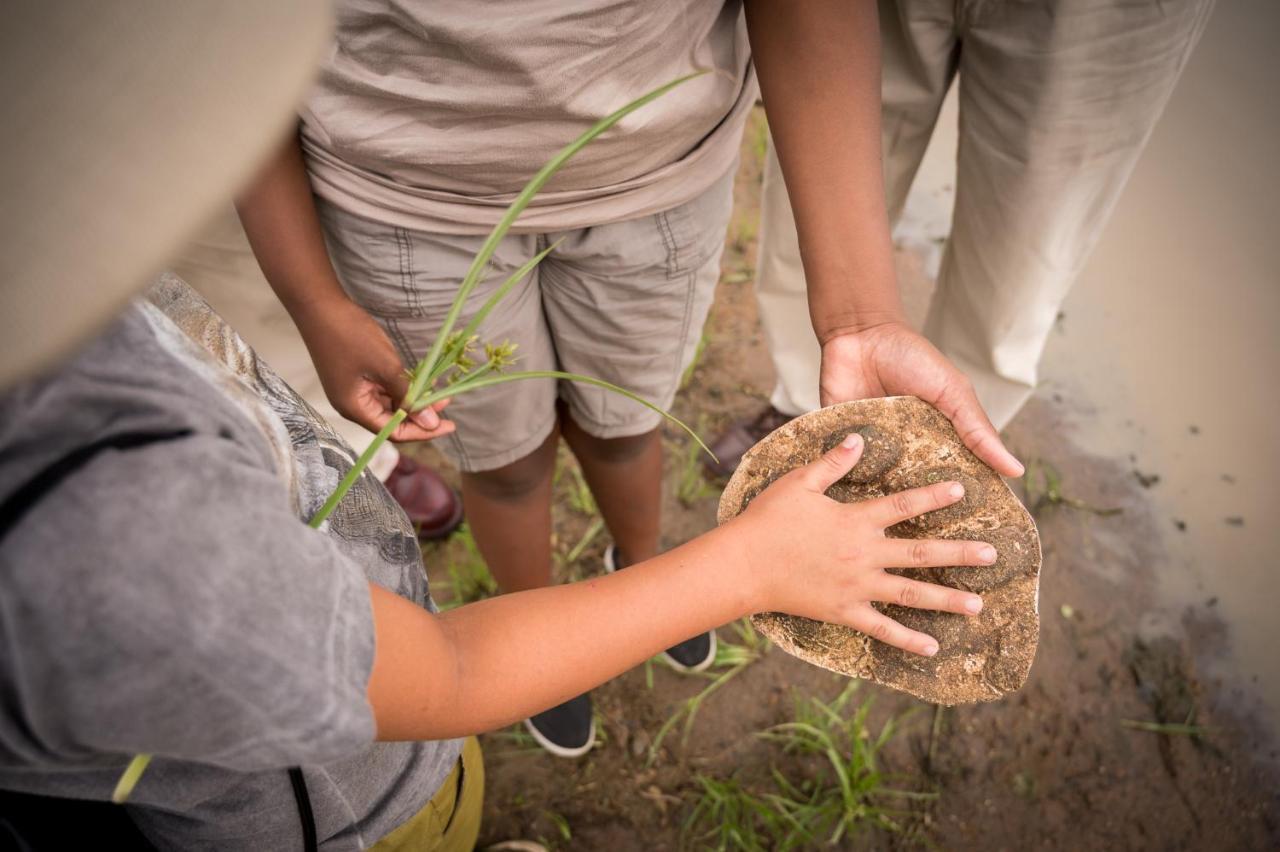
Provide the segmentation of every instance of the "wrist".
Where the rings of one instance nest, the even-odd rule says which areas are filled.
[[[774,574],[772,562],[768,556],[768,540],[761,540],[755,519],[743,513],[717,529],[720,539],[718,543],[723,552],[721,556],[725,563],[735,567],[732,584],[740,599],[737,604],[741,617],[770,610],[775,597],[772,587]]]
[[[883,326],[907,325],[905,315],[900,308],[886,308],[873,310],[859,311],[851,315],[831,318],[819,328],[816,324],[814,329],[820,345],[824,348],[837,338],[860,334]]]
[[[319,292],[300,297],[282,298],[282,303],[304,337],[310,332],[328,327],[352,311],[362,310],[339,288],[316,288]]]

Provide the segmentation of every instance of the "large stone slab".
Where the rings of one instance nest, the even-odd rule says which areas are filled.
[[[843,403],[804,415],[770,434],[747,453],[722,495],[717,518],[721,524],[737,515],[776,478],[817,458],[854,430],[864,435],[865,454],[851,472],[827,491],[828,496],[847,504],[934,482],[958,479],[967,493],[959,503],[889,528],[887,535],[902,538],[934,538],[985,541],[996,547],[999,555],[993,566],[893,570],[905,576],[968,590],[983,596],[984,608],[978,617],[935,612],[887,604],[874,604],[887,615],[938,640],[940,650],[930,659],[895,649],[850,628],[779,613],[761,613],[752,618],[755,627],[785,651],[827,669],[893,687],[931,702],[947,705],[997,699],[1023,685],[1033,661],[1038,641],[1038,583],[1042,552],[1034,521],[999,475],[969,452],[944,415],[915,397],[892,397]]]

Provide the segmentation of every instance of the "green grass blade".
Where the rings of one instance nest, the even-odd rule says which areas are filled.
[[[566,562],[573,563],[577,561],[585,550],[599,533],[603,530],[603,520],[599,517],[595,517],[592,521],[588,528],[581,538],[565,557]]]
[[[556,241],[528,261],[518,269],[496,290],[473,317],[461,333],[461,338],[465,339],[478,332],[480,325],[496,306],[510,291],[514,285],[529,275],[540,262],[563,242],[563,238]]]
[[[127,800],[152,758],[151,754],[139,754],[134,756],[118,781],[112,795],[112,801],[116,804],[122,804]]]
[[[563,242],[563,237],[529,260],[518,269],[493,293],[458,336],[454,347],[464,347],[467,340],[477,333],[481,324],[503,298],[522,280],[549,254]],[[424,388],[433,386],[435,380],[441,376],[455,361],[453,350],[447,350],[442,353],[438,363],[430,370],[428,381],[424,384]],[[412,397],[405,401],[412,406]]]
[[[1193,724],[1171,723],[1163,723],[1141,720],[1121,719],[1121,726],[1128,728],[1146,732],[1170,735],[1181,735],[1195,737],[1202,736],[1210,731],[1209,727]]]
[[[350,488],[362,474],[378,450],[407,416],[405,409],[398,409],[348,471],[335,490],[308,523],[311,528],[319,528],[337,506]]]
[[[701,448],[714,459],[717,458],[698,435],[690,427],[670,413],[623,388],[603,380],[576,374],[559,371],[527,371],[523,372],[491,376],[471,381],[463,381],[450,387],[436,391],[423,397],[415,406],[415,410],[419,410],[436,401],[480,388],[512,381],[539,378],[552,378],[578,382],[600,387],[619,394],[643,405],[679,427],[696,441]]]
[[[474,259],[461,284],[457,295],[428,354],[420,364],[410,389],[410,398],[417,398],[425,390],[427,377],[439,358],[446,339],[449,337],[467,298],[476,285],[500,242],[543,186],[580,150],[623,118],[689,80],[709,72],[699,71],[678,78],[642,96],[602,119],[556,154],[526,185],[494,227]]]

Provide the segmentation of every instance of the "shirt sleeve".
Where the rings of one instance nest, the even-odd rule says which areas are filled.
[[[5,646],[0,685],[8,711],[0,721],[0,758],[11,765],[66,766],[142,752],[245,771],[339,760],[372,743],[376,727],[365,694],[375,646],[366,575],[326,537],[293,516],[284,484],[234,441],[205,434],[132,449],[105,451],[46,495],[10,532],[0,552],[0,620]]]

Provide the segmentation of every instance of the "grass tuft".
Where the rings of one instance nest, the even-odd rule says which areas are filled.
[[[680,704],[675,712],[660,727],[649,748],[646,766],[653,766],[664,740],[683,719],[682,747],[686,745],[699,710],[708,698],[752,664],[763,657],[770,647],[769,640],[755,632],[748,619],[742,619],[731,625],[740,640],[735,643],[718,637],[715,660],[709,670],[696,675],[709,679],[710,683],[696,694]],[[647,683],[652,687],[651,668],[646,673]]]
[[[1118,507],[1101,508],[1064,493],[1062,475],[1053,464],[1043,459],[1032,459],[1028,465],[1024,481],[1025,501],[1034,515],[1048,507],[1060,506],[1105,517],[1120,514],[1124,510]]]
[[[684,508],[688,509],[705,499],[718,494],[718,489],[707,481],[702,463],[701,448],[693,442],[684,442],[678,452],[675,486],[676,497]],[[705,427],[704,417],[699,423],[700,431]]]
[[[448,540],[442,549],[445,554],[449,593],[439,607],[445,611],[495,595],[498,591],[496,582],[493,578],[468,526],[464,523]]]
[[[937,798],[935,794],[894,788],[879,765],[879,751],[897,734],[898,719],[891,719],[875,734],[867,724],[872,702],[869,698],[855,707],[850,704],[861,683],[853,681],[829,704],[813,698],[798,703],[793,721],[772,727],[757,736],[781,746],[783,753],[813,757],[811,771],[790,777],[773,768],[770,789],[756,792],[737,780],[699,776],[700,795],[684,825],[683,843],[692,848],[751,852],[804,849],[844,844],[856,835],[878,830],[904,837],[905,822],[913,813],[900,803]]]

